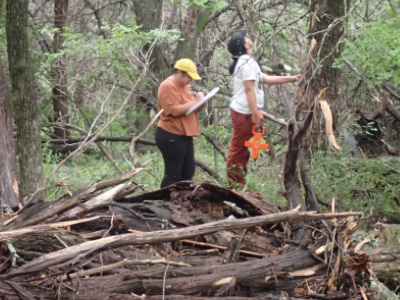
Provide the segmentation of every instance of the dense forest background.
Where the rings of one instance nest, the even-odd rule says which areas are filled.
[[[230,35],[238,30],[247,29],[255,44],[254,55],[266,73],[275,75],[303,73],[300,83],[266,87],[265,103],[267,140],[272,150],[251,163],[246,191],[257,191],[267,199],[285,208],[290,205],[285,178],[286,167],[298,163],[309,176],[308,181],[319,203],[330,203],[334,198],[343,210],[362,209],[369,216],[399,221],[400,189],[400,68],[400,2],[395,0],[334,1],[314,0],[281,1],[215,0],[83,0],[58,0],[6,1],[1,3],[0,56],[1,177],[0,199],[8,206],[17,207],[21,203],[55,200],[71,190],[138,169],[135,182],[144,191],[158,190],[163,172],[162,158],[153,143],[157,116],[156,96],[158,85],[172,73],[170,66],[177,58],[188,57],[196,62],[203,81],[192,84],[192,89],[206,92],[217,86],[221,89],[201,114],[202,135],[195,141],[197,165],[195,181],[210,181],[226,186],[225,158],[232,133],[228,109],[232,79],[227,70],[231,60],[226,45]],[[289,160],[291,131],[301,126],[312,111],[313,115],[310,125],[299,142],[300,160]],[[324,116],[319,103],[325,100],[331,113]],[[307,191],[299,185],[300,192],[307,198]]]

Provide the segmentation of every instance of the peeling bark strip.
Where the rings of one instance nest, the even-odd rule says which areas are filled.
[[[195,237],[200,235],[204,235],[219,231],[226,230],[244,229],[265,224],[271,224],[288,221],[293,222],[297,222],[344,217],[353,216],[360,216],[363,214],[359,212],[331,213],[318,214],[311,212],[301,212],[294,210],[286,212],[262,216],[232,220],[228,219],[220,221],[207,223],[207,224],[178,229],[145,233],[135,233],[109,237],[98,240],[82,243],[68,248],[44,255],[24,265],[8,274],[0,276],[0,280],[4,280],[10,278],[42,271],[53,265],[68,263],[76,264],[81,259],[90,254],[96,253],[102,250],[130,245],[139,244],[159,243],[170,242]]]
[[[326,135],[331,146],[333,150],[340,150],[340,146],[337,144],[333,131],[333,122],[332,113],[330,109],[329,105],[326,100],[321,100],[320,103],[321,109],[323,113],[325,120],[325,129]]]

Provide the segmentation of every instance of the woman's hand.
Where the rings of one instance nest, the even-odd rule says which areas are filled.
[[[204,97],[205,96],[204,92],[200,91],[196,93],[195,100],[197,102],[201,101]]]
[[[291,77],[293,77],[293,82],[298,82],[300,79],[302,75],[303,74],[299,74]]]
[[[195,100],[196,103],[200,102],[205,96],[204,92],[199,91],[199,92],[196,93]],[[206,106],[206,102],[198,108],[197,111],[199,111],[205,107]]]
[[[292,76],[291,75],[285,76],[272,76],[262,73],[262,77],[263,83],[272,85],[275,84],[280,84],[292,82],[298,82],[300,79],[302,75],[303,74],[300,74]]]
[[[189,109],[195,105],[204,98],[204,93],[202,92],[198,92],[193,100],[183,104],[173,106],[171,109],[171,111],[170,115],[174,117],[179,117],[185,115],[185,114]],[[195,111],[200,111],[205,105],[205,104],[201,106]]]
[[[252,114],[252,122],[254,125],[257,131],[260,127],[260,126],[264,119],[263,118],[262,114],[258,112]]]

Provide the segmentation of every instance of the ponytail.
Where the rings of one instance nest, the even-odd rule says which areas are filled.
[[[232,75],[233,74],[238,61],[238,57],[232,57],[233,61],[229,66],[228,69],[230,75]]]

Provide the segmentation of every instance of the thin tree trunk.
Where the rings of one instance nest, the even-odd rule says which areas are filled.
[[[19,0],[21,1],[7,0],[6,25],[7,46],[11,84],[11,94],[15,112],[14,116],[17,132],[17,141],[19,168],[19,172],[21,184],[21,197],[29,197],[43,187],[43,167],[41,150],[40,131],[40,118],[38,102],[34,85],[34,78],[29,55],[27,28],[28,8],[28,0]]]
[[[131,123],[132,128],[135,128],[134,135],[139,132],[142,132],[148,125],[151,119],[150,117],[150,113],[153,108],[152,101],[154,104],[157,97],[158,85],[154,84],[154,82],[162,81],[171,74],[171,69],[165,57],[165,48],[168,46],[164,43],[154,45],[150,58],[148,57],[150,69],[150,77],[154,78],[153,80],[149,80],[147,84],[143,85],[139,94],[132,99],[132,104],[127,108],[131,111],[128,111],[127,117],[129,117],[131,112],[135,114],[135,119],[132,124],[131,120],[127,119],[128,124]],[[156,29],[165,29],[165,26],[162,21],[163,0],[149,0],[145,1],[139,0],[134,0],[134,5],[133,9],[135,13],[137,24],[141,25],[140,31],[147,32]],[[135,149],[139,151],[145,148],[141,144]],[[144,46],[145,53],[149,50],[149,46]],[[147,58],[141,57],[143,59]]]
[[[53,66],[53,88],[52,92],[54,121],[57,122],[69,123],[68,95],[67,90],[67,83],[65,55],[61,55],[55,62]],[[63,33],[65,32],[65,28],[67,24],[67,18],[68,0],[55,0],[54,12],[55,16],[55,27],[57,30],[54,34],[54,41],[53,45],[54,53],[59,53],[62,49],[64,40]],[[64,139],[69,137],[70,133],[67,129],[59,127],[55,127],[54,132],[54,136],[57,138]]]

